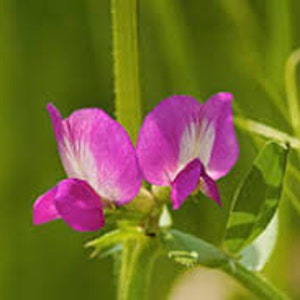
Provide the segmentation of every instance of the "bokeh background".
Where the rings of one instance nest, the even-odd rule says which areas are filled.
[[[32,205],[37,197],[65,176],[56,149],[56,144],[45,106],[47,102],[54,102],[65,116],[79,107],[101,107],[114,116],[111,27],[110,4],[108,0],[0,0],[0,191],[0,299],[11,300],[114,299],[116,287],[113,278],[113,261],[109,258],[102,260],[90,260],[88,250],[83,248],[83,244],[98,234],[82,234],[73,231],[59,221],[39,227],[32,226]],[[172,94],[191,94],[202,100],[219,91],[231,91],[235,96],[235,112],[265,123],[292,134],[286,102],[285,75],[285,64],[290,52],[300,46],[300,1],[294,0],[139,0],[140,71],[143,109],[144,115],[159,101]],[[299,174],[295,171],[287,179],[287,188],[281,203],[280,220],[280,234],[276,250],[265,270],[266,275],[278,286],[286,290],[293,299],[300,299],[300,226],[299,217],[300,195]],[[235,188],[249,168],[257,150],[257,145],[249,135],[237,128],[241,149],[240,160],[229,176],[219,182],[225,204],[223,209],[218,208],[213,202],[203,198],[199,203],[187,202],[180,211],[173,212],[175,226],[218,244],[221,240],[231,198]],[[183,270],[166,259],[160,259],[155,268],[150,299],[164,300],[170,292],[171,282],[178,279]],[[250,299],[244,291],[238,289],[234,299]],[[205,279],[200,276],[198,281],[193,278],[196,286]],[[296,160],[294,170],[300,168]],[[200,297],[194,299],[214,299]]]

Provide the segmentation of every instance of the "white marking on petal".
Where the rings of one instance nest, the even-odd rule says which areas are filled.
[[[119,192],[116,186],[114,181],[110,177],[108,173],[106,177],[105,175],[106,181],[99,182],[98,178],[98,174],[97,163],[89,147],[88,142],[81,139],[76,139],[73,144],[66,135],[63,141],[63,150],[64,156],[63,163],[69,177],[77,178],[83,180],[87,181],[92,188],[105,200],[113,201],[119,199]]]
[[[64,151],[67,163],[68,164],[67,171],[69,177],[73,177],[84,180],[88,181],[90,185],[95,186],[97,181],[96,174],[96,170],[95,166],[96,166],[94,158],[84,143],[76,141],[72,144],[69,139],[65,137],[64,140]]]
[[[205,167],[208,165],[210,157],[212,152],[215,139],[215,129],[213,124],[209,123],[207,119],[203,119],[200,126],[200,131],[199,135],[200,143],[201,145],[199,149],[198,156]]]
[[[185,129],[182,135],[180,143],[179,166],[178,170],[176,175],[191,161],[196,158],[199,158],[205,167],[208,165],[212,150],[215,139],[215,130],[213,124],[209,123],[207,119],[202,119],[200,124],[196,121],[191,121]]]
[[[196,122],[191,122],[185,129],[182,135],[180,143],[179,162],[179,168],[178,172],[183,169],[186,165],[187,163],[196,158],[197,158],[200,150],[199,131],[199,127]]]

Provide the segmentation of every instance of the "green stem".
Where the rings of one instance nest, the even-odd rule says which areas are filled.
[[[122,247],[121,258],[117,265],[118,270],[116,270],[116,274],[118,274],[118,300],[123,300],[127,299],[128,291],[128,284],[130,280],[130,276],[131,270],[130,270],[132,259],[132,254],[135,247],[134,242],[134,240],[128,240],[122,244]]]
[[[299,65],[300,59],[300,49],[298,49],[292,53],[288,59],[286,65],[286,70],[285,74],[286,86],[288,105],[290,113],[291,122],[295,133],[298,136],[300,136],[300,119],[298,99],[297,84],[297,66]]]
[[[139,89],[139,68],[137,23],[137,0],[112,0],[113,49],[114,61],[115,92],[116,94],[116,116],[119,122],[125,127],[134,142],[136,140],[141,120],[140,90]]]
[[[293,148],[298,149],[300,149],[300,140],[296,137],[290,135],[282,131],[276,129],[263,123],[249,119],[241,117],[235,117],[235,124],[240,128],[251,133],[254,133],[268,139],[273,139],[280,142],[287,143]]]
[[[143,236],[136,239],[127,241],[122,245],[121,263],[119,275],[118,292],[118,300],[143,300],[150,299],[149,294],[149,287],[153,265],[159,253],[159,245],[156,238]]]
[[[256,273],[252,272],[248,270],[240,264],[232,261],[230,263],[225,265],[222,269],[229,275],[234,278],[246,288],[259,298],[256,299],[275,300],[285,300],[290,299],[276,288],[263,277]]]

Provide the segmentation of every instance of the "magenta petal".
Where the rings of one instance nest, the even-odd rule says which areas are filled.
[[[58,111],[54,107],[50,105],[48,109],[50,113],[58,142],[61,156],[64,166],[69,177],[79,178],[87,181],[100,196],[108,200],[114,201],[118,204],[123,204],[133,199],[140,189],[142,179],[138,165],[134,147],[128,135],[122,126],[100,109],[82,109],[77,111],[72,114],[66,120],[60,120]]]
[[[201,106],[194,98],[187,96],[173,96],[166,99],[156,106],[147,116],[140,131],[137,144],[137,154],[142,171],[147,181],[150,183],[158,185],[169,185],[175,178],[180,168],[188,163],[191,159],[184,161],[180,161],[180,151],[183,133],[190,124],[197,120]]]
[[[70,158],[72,157],[71,153],[70,144],[70,135],[68,126],[64,120],[62,118],[59,111],[57,109],[53,104],[49,103],[47,106],[47,109],[51,118],[55,136],[57,141],[59,153],[65,170],[68,175],[73,176],[71,175],[76,175],[73,169],[72,162]]]
[[[172,199],[173,207],[175,210],[179,208],[183,202],[189,195],[191,193],[195,190],[199,182],[201,173],[203,172],[203,167],[199,159],[195,159],[186,166],[177,176],[172,184],[171,201]]]
[[[206,130],[202,136],[202,140],[213,140],[208,150],[205,146],[200,148],[200,158],[204,165],[208,175],[215,180],[219,179],[228,173],[235,163],[239,154],[239,149],[233,125],[232,104],[232,95],[228,93],[218,93],[212,97],[205,103],[203,105],[201,111],[201,116],[200,120],[201,124],[207,124],[208,130]],[[208,139],[207,136],[211,136]],[[206,145],[211,143],[205,143]]]
[[[75,230],[80,231],[94,231],[99,229],[104,226],[104,217],[100,198],[92,188],[84,181],[76,179],[67,179],[60,182],[57,187],[57,191],[55,201],[57,209],[63,220],[71,227]]]
[[[204,173],[204,174],[201,175],[201,181],[200,190],[209,198],[215,201],[218,205],[222,206],[220,195],[217,185],[214,180]]]
[[[52,121],[55,136],[59,144],[60,144],[64,134],[63,131],[63,120],[59,112],[53,104],[49,103],[48,105],[47,103],[47,109]]]
[[[43,195],[38,198],[34,204],[33,211],[33,221],[34,225],[39,225],[56,219],[60,217],[58,213],[54,202],[57,190],[57,187],[54,187]]]

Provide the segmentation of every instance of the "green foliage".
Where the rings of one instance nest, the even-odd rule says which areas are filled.
[[[222,251],[207,242],[177,230],[169,230],[161,233],[161,241],[169,257],[178,263],[186,267],[191,267],[199,265],[222,270],[237,280],[241,283],[260,299],[287,299],[287,297],[274,287],[264,278],[249,270],[250,267],[256,267],[263,262],[259,261],[256,266],[253,266],[252,258],[250,258],[250,263],[246,259],[246,253],[244,258],[240,258],[240,263],[238,260],[227,255]],[[243,265],[247,265],[246,269]]]
[[[269,142],[262,149],[255,160],[249,173],[243,181],[234,198],[234,205],[233,209],[230,213],[226,230],[224,245],[230,252],[234,253],[238,252],[243,248],[248,245],[258,236],[262,233],[271,220],[276,211],[281,197],[288,153],[289,149],[286,145],[273,142]]]
[[[2,0],[0,6],[0,51],[1,55],[0,76],[1,130],[2,145],[1,166],[1,240],[0,287],[1,298],[9,300],[21,299],[40,300],[83,299],[94,300],[96,295],[104,299],[115,299],[111,260],[105,258],[99,262],[87,260],[80,246],[95,235],[74,233],[59,221],[38,228],[31,226],[31,206],[38,195],[53,186],[64,174],[59,162],[50,122],[45,111],[45,103],[53,100],[66,114],[80,107],[100,107],[112,115],[114,110],[113,91],[110,1],[50,0],[40,1]],[[290,116],[283,91],[278,91],[277,80],[284,77],[281,70],[288,46],[284,41],[289,39],[294,48],[300,42],[299,17],[300,1],[291,0],[250,1],[246,0],[178,1],[154,1],[139,1],[139,29],[143,111],[148,111],[163,98],[176,93],[199,95],[204,98],[220,90],[231,91],[235,96],[235,102],[247,116],[291,135]],[[220,242],[233,192],[243,173],[252,161],[254,149],[248,136],[242,130],[238,132],[242,156],[232,173],[218,183],[224,202],[224,208],[220,209],[202,197],[195,203],[188,203],[182,210],[172,213],[175,225],[202,238],[207,237],[216,244]],[[274,266],[274,271],[269,273],[278,285],[284,285],[288,278],[289,285],[284,286],[288,291],[295,290],[294,299],[299,299],[299,286],[289,286],[296,278],[286,271],[293,258],[291,251],[297,244],[299,225],[297,221],[289,222],[291,209],[287,204],[287,210],[280,211],[281,237],[278,241],[278,256],[269,263]],[[300,212],[300,182],[298,153],[293,149],[294,158],[289,162],[285,196],[293,202]],[[168,283],[162,283],[165,276],[153,279],[150,299],[166,300],[161,291]],[[287,30],[288,18],[293,21],[292,36]],[[174,271],[169,265],[164,267],[164,274]],[[231,2],[232,12],[222,9]],[[277,83],[272,84],[268,74],[272,75]],[[229,21],[233,13],[237,13],[234,22]],[[270,12],[272,21],[267,24],[273,35],[264,25],[270,20]],[[161,273],[162,266],[158,265],[157,272]],[[105,253],[105,246],[99,253]],[[259,186],[254,189],[259,193]]]
[[[240,260],[241,264],[245,266],[248,270],[257,271],[261,271],[269,260],[272,254],[275,247],[278,235],[278,216],[276,213],[275,215],[264,231],[249,245],[242,250],[240,254],[241,255]]]
[[[118,251],[120,251],[122,243],[123,243],[129,240],[134,239],[141,235],[141,231],[134,227],[128,227],[128,228],[120,230],[120,229],[115,230],[107,233],[91,241],[86,244],[86,247],[90,247],[94,248],[94,250],[91,255],[91,257],[95,257],[98,256],[101,258],[111,255]]]
[[[300,216],[300,203],[299,196],[298,196],[300,192],[300,173],[297,166],[299,166],[300,162],[299,157],[299,150],[291,149],[291,154],[290,152],[287,170],[287,178],[284,191],[284,194],[293,206],[293,210],[294,208],[298,213]]]
[[[167,250],[168,256],[178,262],[187,266],[195,265],[199,264],[204,266],[213,267],[218,267],[223,264],[227,262],[228,258],[226,254],[211,244],[205,241],[188,234],[182,232],[174,229],[166,231],[162,231],[160,235],[161,240],[166,250]]]

